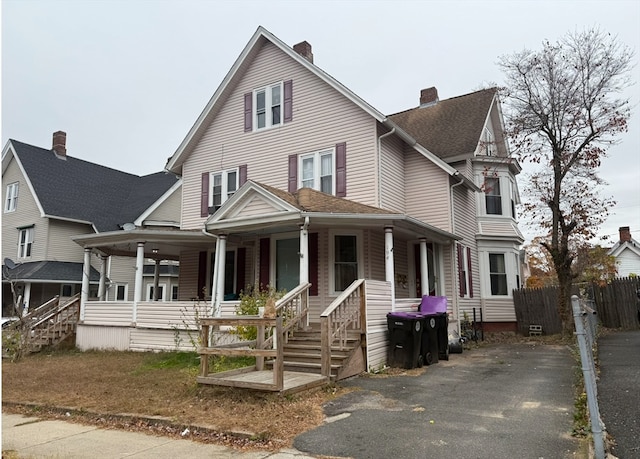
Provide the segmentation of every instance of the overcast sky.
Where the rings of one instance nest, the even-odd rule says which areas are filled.
[[[636,51],[636,63],[640,52],[640,0],[615,1],[377,1],[198,1],[190,0],[54,1],[2,0],[2,146],[9,138],[50,149],[54,130],[66,131],[68,155],[140,175],[162,170],[258,26],[262,25],[289,45],[305,40],[312,44],[315,63],[384,114],[389,114],[417,106],[421,89],[436,85],[441,100],[468,93],[492,83],[503,83],[503,77],[496,63],[499,56],[526,49],[540,49],[542,40],[556,41],[568,32],[596,26],[611,34]],[[600,232],[617,240],[618,226],[630,226],[633,237],[640,238],[640,68],[637,64],[632,77],[636,83],[627,93],[635,107],[629,130],[604,161],[601,174],[610,184],[605,191],[619,202]]]

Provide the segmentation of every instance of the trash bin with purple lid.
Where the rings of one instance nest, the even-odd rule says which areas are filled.
[[[429,336],[429,341],[434,363],[439,359],[448,360],[449,356],[448,322],[447,307],[447,296],[430,296],[426,295],[422,297],[422,301],[419,307],[419,312],[425,316],[425,329]]]

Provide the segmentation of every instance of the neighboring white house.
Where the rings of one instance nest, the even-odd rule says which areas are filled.
[[[619,277],[628,277],[631,275],[635,275],[640,276],[640,243],[631,236],[630,227],[626,226],[627,227],[619,227],[619,233],[620,237],[618,242],[608,251],[608,254],[615,257]]]

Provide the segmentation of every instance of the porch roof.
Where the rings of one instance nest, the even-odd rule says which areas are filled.
[[[83,263],[52,261],[36,261],[17,264],[12,270],[2,265],[3,273],[6,272],[7,279],[17,282],[19,281],[35,283],[78,283],[82,282]],[[91,267],[90,272],[90,283],[97,283],[100,279],[100,274],[95,268]]]
[[[248,181],[206,222],[207,231],[217,234],[247,233],[256,234],[264,234],[297,230],[303,224],[310,223],[314,226],[373,228],[391,227],[408,237],[416,238],[425,237],[435,242],[444,243],[463,238],[402,213],[363,204],[317,191],[309,188],[301,188],[293,194],[264,184]],[[257,196],[270,206],[269,211],[259,214],[243,215],[242,211],[248,202],[254,201]]]

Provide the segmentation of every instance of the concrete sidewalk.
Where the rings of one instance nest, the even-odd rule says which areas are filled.
[[[19,415],[2,413],[2,445],[3,457],[10,452],[19,458],[82,459],[90,458],[95,459],[130,458],[142,459],[175,458],[197,459],[201,458],[290,459],[309,459],[313,457],[292,449],[275,452],[242,452],[221,446],[123,431],[100,429],[96,427],[54,420],[47,420]]]

